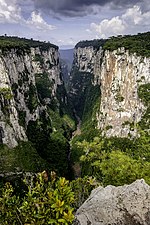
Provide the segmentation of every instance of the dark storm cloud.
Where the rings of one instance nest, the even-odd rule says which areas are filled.
[[[68,16],[83,16],[90,13],[94,13],[94,12],[91,8],[91,11],[89,10],[90,6],[94,6],[95,5],[99,6],[103,6],[110,3],[113,8],[119,8],[132,6],[138,2],[142,2],[144,0],[32,0],[34,3],[36,9],[57,13],[61,15]]]

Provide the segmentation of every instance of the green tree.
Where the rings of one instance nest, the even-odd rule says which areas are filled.
[[[118,185],[122,185],[126,183],[131,183],[137,179],[138,178],[140,178],[140,167],[141,167],[137,160],[133,159],[129,156],[122,152],[118,150],[119,151],[113,151],[105,156],[100,165],[99,166],[100,169],[103,177],[103,182],[106,186],[107,184]],[[94,166],[98,166],[97,164]]]
[[[143,157],[143,153],[142,155],[139,148],[137,151],[137,156],[135,151],[133,154],[130,149],[126,149],[126,152],[122,152],[120,149],[114,150],[108,150],[110,145],[111,147],[111,142],[108,141],[107,145],[108,149],[106,148],[104,139],[102,142],[99,138],[95,138],[93,142],[89,142],[83,141],[82,143],[78,143],[78,148],[82,149],[83,154],[80,158],[82,170],[82,175],[91,175],[95,176],[97,180],[101,181],[105,185],[111,184],[114,185],[119,185],[128,184],[139,178],[144,178],[148,184],[150,181],[150,173],[149,175],[150,167],[150,162],[146,160],[148,158]],[[143,147],[145,144],[144,151],[145,151],[144,156],[148,154],[145,150],[145,148],[147,145],[147,140],[143,136],[141,140],[143,140]],[[142,146],[141,142],[140,146]]]

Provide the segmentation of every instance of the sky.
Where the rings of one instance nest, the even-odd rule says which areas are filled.
[[[84,40],[107,38],[111,36],[130,34],[135,34],[150,31],[150,0],[0,0],[0,35],[16,36],[30,38],[43,41],[49,41],[54,44],[58,45],[61,49],[71,48],[78,42]]]

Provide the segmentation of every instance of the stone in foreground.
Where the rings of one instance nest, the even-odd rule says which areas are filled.
[[[131,184],[117,187],[110,185],[104,188],[100,186],[94,190],[92,192],[90,196],[78,210],[76,214],[76,219],[73,225],[150,225],[150,186],[142,179],[138,180]]]

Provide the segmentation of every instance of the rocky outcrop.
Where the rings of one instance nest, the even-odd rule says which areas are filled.
[[[59,62],[59,58],[58,49],[50,46],[46,49],[42,49],[39,47],[31,47],[27,49],[15,48],[7,49],[4,51],[0,49],[0,142],[9,146],[10,147],[15,147],[18,143],[19,140],[27,141],[26,131],[29,121],[34,121],[40,118],[40,114],[45,110],[46,112],[46,105],[51,104],[52,101],[57,100],[56,98],[57,87],[62,84],[60,76]]]
[[[116,187],[110,185],[104,188],[101,186],[92,191],[91,195],[77,211],[76,214],[76,219],[73,225],[150,225],[150,186],[146,184],[144,180],[140,179],[129,185],[120,186]]]

